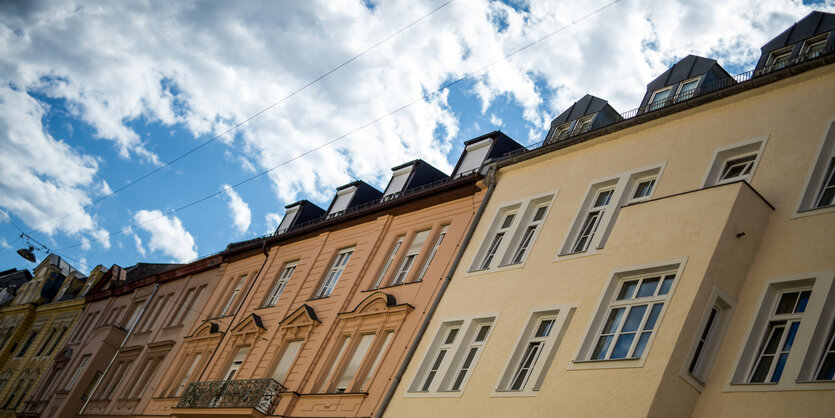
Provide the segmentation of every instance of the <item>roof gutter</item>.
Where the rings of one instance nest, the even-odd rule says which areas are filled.
[[[380,418],[383,414],[394,395],[401,381],[407,367],[415,353],[419,342],[423,337],[434,314],[463,256],[464,251],[471,240],[476,228],[496,185],[496,171],[499,169],[497,163],[491,163],[487,168],[488,170],[484,180],[488,187],[484,197],[478,209],[471,222],[470,226],[450,267],[446,277],[441,284],[438,294],[427,311],[426,315],[395,376],[379,407],[374,414],[374,418]]]

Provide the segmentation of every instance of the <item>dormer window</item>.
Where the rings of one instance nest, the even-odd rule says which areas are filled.
[[[382,200],[384,202],[400,196],[412,170],[413,166],[408,166],[408,167],[395,171],[389,184],[384,193]]]
[[[767,64],[768,70],[772,71],[780,69],[788,66],[793,46],[785,48],[772,52]]]
[[[327,217],[330,218],[335,217],[341,215],[348,206],[352,199],[357,189],[357,186],[351,186],[340,190],[337,192],[337,196],[328,213]]]
[[[465,151],[466,154],[458,169],[455,174],[455,177],[470,174],[479,169],[489,153],[493,140],[491,139],[485,139],[485,140],[475,143],[466,146]]]
[[[825,33],[805,41],[801,54],[805,59],[812,59],[817,57],[823,54],[826,44],[829,33]]]
[[[575,131],[574,129],[574,134],[579,134],[590,130],[594,116],[595,115],[590,115],[577,121]]]
[[[679,86],[678,93],[677,91],[675,102],[683,101],[691,98],[696,95],[696,89],[702,76],[700,76],[682,82]]]
[[[281,234],[285,232],[292,224],[298,213],[300,206],[294,206],[286,209],[284,217],[278,227],[276,233]]]
[[[649,111],[658,109],[666,105],[666,100],[671,93],[672,87],[670,86],[657,90],[653,93],[647,110]]]

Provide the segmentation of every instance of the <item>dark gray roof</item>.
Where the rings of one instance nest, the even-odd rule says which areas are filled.
[[[675,94],[681,82],[701,75],[705,75],[699,81],[697,89],[700,89],[707,85],[723,80],[732,84],[733,78],[713,59],[697,56],[691,54],[682,59],[666,71],[657,77],[647,85],[647,90],[641,104],[642,108],[648,104],[653,92],[666,87],[671,86],[673,94]]]
[[[587,94],[586,94],[558,116],[551,121],[551,126],[555,126],[599,112],[608,106],[611,108],[606,100]]]
[[[794,45],[791,57],[793,59],[797,57],[800,53],[800,48],[805,40],[823,33],[830,32],[826,47],[830,48],[835,40],[835,14],[818,11],[814,11],[796,23],[762,46],[761,51],[761,56],[756,67],[757,71],[762,70],[766,63],[770,54],[775,51],[789,46]]]
[[[412,167],[409,177],[400,192],[402,192],[416,188],[448,177],[447,175],[430,164],[421,159],[416,159],[396,166],[391,169],[394,172],[410,166]],[[391,178],[385,189],[387,189],[394,177]]]
[[[155,263],[137,263],[136,265],[125,268],[126,274],[125,282],[128,283],[161,273],[183,266],[183,264]]]
[[[23,270],[11,269],[0,273],[0,287],[18,287],[32,279],[32,273],[28,270]]]

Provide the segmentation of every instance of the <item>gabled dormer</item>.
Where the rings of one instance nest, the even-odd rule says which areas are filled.
[[[285,215],[275,232],[276,235],[282,234],[295,226],[300,225],[306,222],[323,217],[325,213],[325,210],[306,200],[301,200],[285,206]]]
[[[379,201],[382,197],[382,193],[373,187],[360,180],[358,180],[339,187],[338,186],[336,195],[332,201],[327,212],[327,218],[339,216],[347,210],[372,201]]]
[[[545,140],[548,143],[564,139],[570,136],[577,135],[622,120],[622,116],[614,109],[610,106],[606,100],[587,94],[551,121],[551,126]]]
[[[835,14],[815,11],[805,17],[764,45],[761,49],[761,56],[754,71],[756,75],[767,73],[804,61],[809,60],[833,51],[835,42]]]
[[[641,103],[639,114],[659,109],[665,106],[692,98],[706,92],[735,83],[734,79],[714,60],[693,55],[688,55],[648,84],[646,93]]]
[[[383,194],[382,201],[390,200],[399,196],[405,192],[448,177],[448,176],[436,168],[422,160],[417,159],[392,168],[392,177]]]
[[[453,172],[452,178],[459,177],[479,171],[483,164],[488,161],[502,156],[507,153],[524,147],[506,135],[499,131],[495,131],[464,142],[465,148]]]

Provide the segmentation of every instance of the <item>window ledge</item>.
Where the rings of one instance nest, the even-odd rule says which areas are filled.
[[[181,328],[185,327],[184,326],[184,324],[177,324],[179,325],[175,325],[167,326],[162,328],[163,331],[173,330]]]
[[[460,398],[463,394],[463,390],[461,391],[406,391],[403,396],[411,398]]]
[[[315,301],[329,298],[331,296],[329,295],[325,296],[317,297],[310,298],[304,301],[306,302]]]
[[[532,389],[528,390],[522,390],[518,391],[512,390],[503,390],[495,389],[490,395],[490,397],[533,397],[538,396],[539,391],[533,390]]]
[[[636,368],[643,367],[646,360],[646,356],[638,358],[608,359],[596,360],[572,360],[571,364],[569,365],[568,370],[606,369],[619,368]]]
[[[808,208],[798,209],[795,213],[790,216],[790,219],[794,219],[823,214],[835,212],[835,205],[829,205],[831,206],[826,206],[814,208]]]
[[[580,258],[592,256],[597,255],[602,253],[602,249],[593,249],[591,250],[587,250],[583,252],[565,253],[558,253],[552,261],[555,262],[563,261]]]

